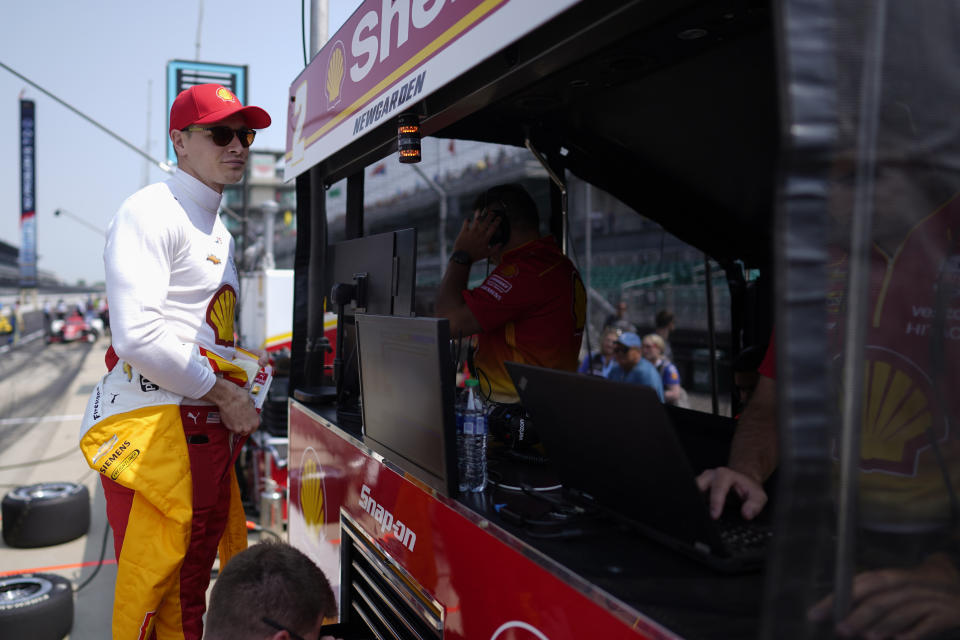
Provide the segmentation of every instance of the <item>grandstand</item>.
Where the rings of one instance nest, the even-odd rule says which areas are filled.
[[[20,290],[19,248],[0,240],[0,294],[10,295]],[[92,290],[88,287],[76,287],[67,285],[62,282],[51,272],[39,269],[37,286],[38,290],[51,293],[59,293],[80,292]]]

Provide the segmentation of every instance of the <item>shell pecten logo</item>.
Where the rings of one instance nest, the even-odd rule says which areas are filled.
[[[207,308],[206,317],[207,324],[213,328],[215,344],[225,346],[234,346],[234,318],[237,296],[235,291],[231,285],[225,284],[215,294]]]
[[[326,91],[329,105],[333,106],[339,101],[344,77],[345,63],[345,56],[343,44],[339,41],[335,43],[328,62],[327,72]]]
[[[930,401],[933,390],[927,377],[912,363],[896,354],[868,348],[867,368],[864,383],[864,399],[862,411],[861,467],[909,475],[916,473],[916,453],[929,445],[927,431],[933,426],[937,440],[945,436],[942,420],[936,420]]]
[[[325,500],[322,470],[316,452],[312,447],[308,447],[304,452],[301,462],[300,476],[301,480],[300,494],[300,506],[307,526],[312,529],[318,528],[325,523]]]
[[[233,93],[224,87],[220,87],[216,92],[217,97],[226,102],[236,102],[237,99]]]

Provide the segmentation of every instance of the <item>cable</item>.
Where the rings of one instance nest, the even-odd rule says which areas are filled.
[[[73,590],[74,593],[77,593],[89,584],[96,576],[103,564],[105,558],[105,554],[107,543],[108,534],[111,529],[109,521],[106,521],[98,564],[92,574],[80,585]]]
[[[101,124],[42,87],[5,64],[0,61],[0,67],[6,70],[32,86],[85,120],[92,124],[138,154],[142,156],[154,164],[167,173],[171,173],[173,170],[167,163],[157,160],[142,150]]]
[[[88,468],[86,471],[74,484],[83,484],[86,479],[96,471],[94,469]]]
[[[265,533],[272,536],[277,540],[282,540],[281,536],[275,532],[269,529],[267,529],[259,525],[252,521],[248,520],[246,523],[246,527],[248,531],[252,531],[261,535]]]
[[[303,51],[304,67],[308,66],[307,48],[306,39],[306,13],[305,4],[306,0],[301,0],[301,21],[302,43]]]
[[[27,467],[31,467],[37,465],[57,461],[78,452],[78,447],[72,447],[72,448],[51,458],[32,461],[28,463],[21,463],[17,464],[0,466],[0,471]],[[21,485],[12,485],[16,487]]]
[[[497,482],[490,481],[495,487],[506,490],[526,493],[528,491],[553,491],[562,489],[562,485],[558,484],[544,487],[535,487],[515,486]]]
[[[589,366],[589,370],[592,375],[600,375],[593,369],[593,355],[591,347],[590,334],[590,321],[589,317],[585,315],[584,330],[584,338],[587,348],[587,355]],[[569,247],[572,254],[572,261],[577,271],[579,277],[581,270],[579,256],[576,250],[575,243],[570,242]],[[564,220],[567,236],[571,237],[569,214]],[[589,301],[589,296],[581,277],[581,284],[585,289],[585,296]]]
[[[477,379],[481,382],[480,387],[480,395],[484,398],[485,402],[492,402],[492,384],[489,378],[485,372],[478,367],[476,369]],[[482,384],[484,380],[486,381],[488,390],[486,394],[484,394]]]

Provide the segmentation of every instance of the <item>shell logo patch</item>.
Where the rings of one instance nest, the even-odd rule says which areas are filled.
[[[225,102],[236,102],[237,100],[233,93],[224,87],[217,88],[216,94],[218,98]]]
[[[306,447],[301,462],[300,476],[301,480],[300,497],[300,507],[307,525],[310,529],[319,529],[325,522],[325,490],[322,469],[316,451],[311,447]]]
[[[512,264],[505,265],[500,271],[501,274],[506,277],[514,277],[519,271],[517,264]]]
[[[326,90],[328,101],[328,110],[339,102],[344,77],[345,63],[344,45],[338,40],[334,46],[329,58],[327,72]]]
[[[206,314],[206,323],[213,328],[216,344],[230,347],[234,346],[234,316],[237,298],[237,294],[231,285],[225,284],[216,293],[208,306]]]
[[[222,261],[217,256],[213,254],[209,254],[205,260],[209,261],[215,265],[219,265]]]
[[[938,419],[935,407],[931,400],[933,392],[929,379],[910,361],[887,349],[866,347],[867,367],[864,378],[860,469],[908,475],[917,474],[917,454],[930,446],[927,431],[932,428],[937,441],[947,438],[947,427],[942,417]]]

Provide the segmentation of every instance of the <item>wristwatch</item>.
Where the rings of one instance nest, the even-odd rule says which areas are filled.
[[[470,266],[472,265],[472,261],[471,257],[469,253],[463,250],[457,250],[452,253],[448,261],[454,262],[461,265]]]

